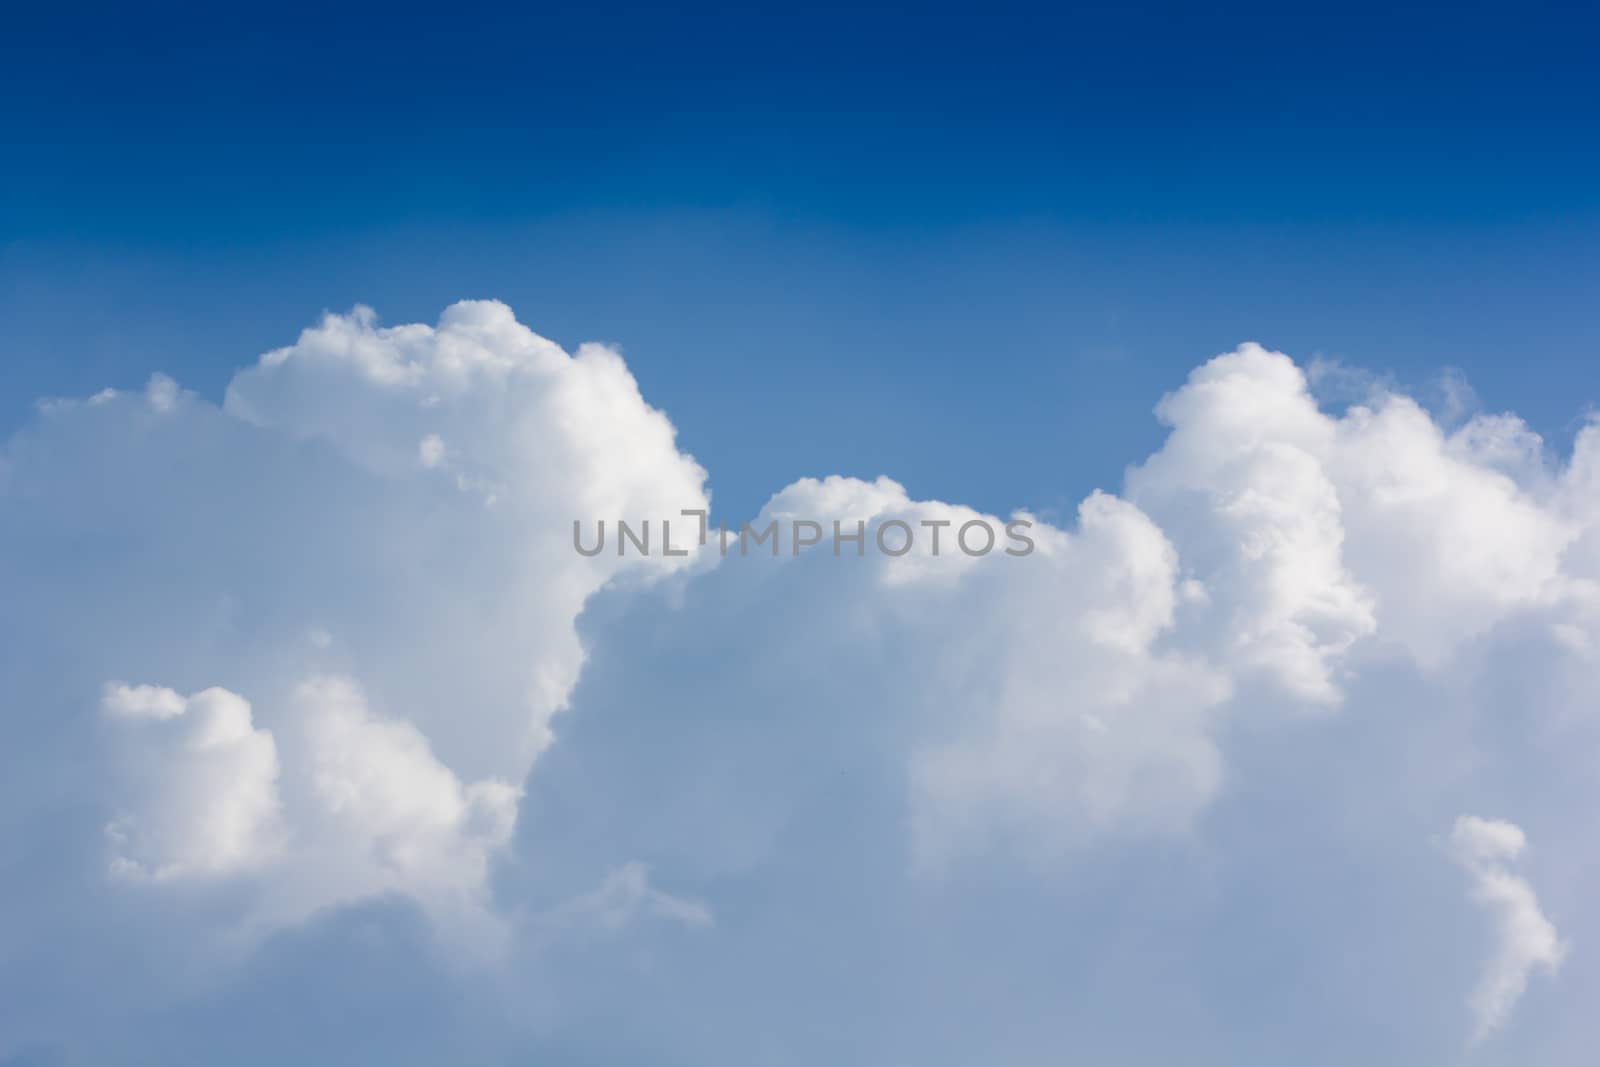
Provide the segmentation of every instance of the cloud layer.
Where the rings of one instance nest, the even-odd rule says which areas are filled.
[[[1506,804],[1547,843],[1559,901],[1579,902],[1586,836],[1555,801],[1594,800],[1586,769],[1600,642],[1600,427],[1585,427],[1564,460],[1508,414],[1447,421],[1380,386],[1338,413],[1321,406],[1304,369],[1253,344],[1206,362],[1156,407],[1169,436],[1116,493],[1093,492],[1066,526],[912,498],[892,479],[802,478],[775,493],[757,520],[905,526],[950,537],[966,522],[1030,522],[1031,555],[852,551],[579,555],[570,543],[573,519],[658,523],[710,505],[706,478],[612,350],[588,345],[569,355],[492,302],[465,302],[431,325],[381,326],[367,309],[326,319],[236,376],[218,408],[158,374],[144,391],[52,402],[0,452],[5,702],[1,843],[29,880],[4,927],[0,991],[51,974],[0,1021],[0,1057],[35,1046],[106,1059],[62,990],[99,982],[128,1054],[217,1054],[201,1022],[166,1024],[218,981],[244,988],[282,945],[295,969],[350,957],[343,930],[373,927],[471,1002],[406,1046],[417,1057],[475,1048],[544,1050],[554,1062],[639,1053],[584,1025],[619,980],[660,999],[629,1014],[660,1062],[799,1062],[919,1049],[918,1062],[957,1062],[1016,1034],[1008,1063],[1050,1062],[1076,1002],[1131,989],[1149,931],[1166,930],[1180,968],[1223,974],[1241,1004],[1290,972],[1335,987],[1357,1014],[1363,985],[1337,973],[1338,944],[1304,940],[1278,897],[1236,917],[1221,887],[1296,883],[1263,843],[1281,839],[1331,877],[1377,862],[1372,915],[1400,915],[1446,876],[1415,865],[1419,847],[1463,808]],[[1566,950],[1516,861],[1523,835],[1513,824],[1462,818],[1450,846],[1494,920],[1495,953],[1465,1021],[1416,1003],[1417,1031],[1393,1047],[1424,1057],[1463,1031],[1506,1031],[1533,969],[1555,970]],[[877,989],[881,1010],[813,1031],[779,1008],[743,1009],[794,1039],[747,1057],[689,1024],[708,997],[749,997],[732,975],[824,973],[820,947],[848,933],[878,953],[832,983],[837,996]],[[1186,1021],[1197,1062],[1236,1062],[1245,1047],[1226,1007],[1144,977]],[[1428,984],[1448,1001],[1458,967],[1449,951],[1478,919],[1469,907],[1415,925]],[[1144,1063],[1166,1056],[1153,1035],[1116,1041],[1083,1023],[1101,1062]],[[918,1000],[951,1003],[966,1039],[913,1027]],[[1035,958],[1011,924],[1075,939],[1077,956]],[[1251,974],[1231,927],[1290,953]],[[176,944],[184,963],[134,990],[116,988]],[[1006,974],[1037,992],[992,1005],[979,987]],[[62,950],[91,911],[104,925],[99,949]],[[1354,924],[1357,914],[1307,895],[1303,914]],[[1349,764],[1327,756],[1344,743],[1384,755]],[[309,1049],[318,1054],[360,1039],[355,1025]],[[1139,1012],[1121,1000],[1097,1015],[1103,1027]],[[1548,804],[1523,787],[1545,774]]]

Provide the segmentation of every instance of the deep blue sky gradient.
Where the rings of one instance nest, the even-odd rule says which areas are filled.
[[[648,398],[670,412],[732,519],[799,475],[891,473],[918,495],[1059,514],[1094,486],[1109,486],[1160,437],[1149,408],[1196,363],[1245,339],[1370,368],[1432,395],[1442,367],[1460,367],[1490,409],[1514,408],[1562,446],[1600,387],[1600,15],[1590,6],[1192,7],[828,9],[684,15],[657,9],[552,13],[455,5],[430,11],[269,7],[8,12],[0,41],[0,432],[20,424],[36,396],[136,385],[157,368],[216,399],[234,368],[289,340],[322,311],[367,302],[387,321],[431,320],[455,298],[501,297],[532,327],[568,345],[592,338],[621,344]]]

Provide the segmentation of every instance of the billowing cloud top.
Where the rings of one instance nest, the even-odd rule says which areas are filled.
[[[144,391],[52,402],[0,452],[5,718],[0,721],[0,849],[21,880],[0,933],[0,1003],[0,1059],[33,1049],[103,1062],[241,1055],[221,1024],[256,994],[219,1006],[204,994],[351,959],[350,930],[400,942],[410,968],[443,983],[419,1031],[382,1050],[360,1021],[261,1052],[387,1063],[535,1049],[555,1058],[647,1060],[593,1020],[616,976],[682,975],[670,997],[623,1012],[664,1062],[747,1063],[748,1034],[710,1043],[696,1021],[716,1003],[785,1034],[756,1061],[961,1061],[1005,1047],[1004,1063],[1053,1062],[1069,1029],[1104,1063],[1171,1061],[1151,1036],[1113,1040],[1135,989],[1189,1020],[1189,1045],[1222,1062],[1306,1040],[1307,1006],[1245,1042],[1224,1006],[1142,969],[1153,952],[1247,1004],[1286,981],[1320,983],[1353,1024],[1373,983],[1341,969],[1359,943],[1417,1023],[1388,1048],[1425,1059],[1471,1031],[1489,1056],[1535,971],[1555,972],[1568,950],[1533,887],[1548,872],[1566,923],[1589,847],[1571,805],[1594,801],[1588,750],[1600,641],[1600,427],[1585,427],[1564,462],[1512,415],[1445,425],[1407,396],[1380,388],[1339,414],[1322,409],[1301,366],[1254,344],[1208,361],[1155,409],[1170,434],[1115,494],[1091,493],[1069,526],[911,498],[893,480],[803,479],[777,491],[755,523],[862,524],[866,544],[890,523],[922,534],[905,554],[813,548],[725,555],[687,539],[688,555],[573,551],[573,520],[656,524],[710,508],[705,476],[613,350],[588,344],[570,356],[494,302],[460,302],[433,325],[382,326],[368,309],[332,316],[236,376],[218,408],[157,374]],[[740,974],[877,992],[885,1005],[859,1016],[819,992],[833,1023],[810,1025],[803,989],[757,1009]],[[1028,554],[950,552],[956,530],[1025,523]],[[1547,845],[1523,869],[1521,828],[1458,814],[1490,802],[1513,810]],[[828,985],[819,946],[844,938],[874,958]],[[1427,857],[1427,842],[1453,823],[1448,850],[1473,880],[1467,895]],[[1361,899],[1321,898],[1341,875],[1382,859]],[[1595,1036],[1574,1023],[1523,1043],[1557,1054]],[[1067,1007],[1118,995],[1096,1030]],[[1016,942],[1021,929],[1054,930],[1047,958]],[[1426,990],[1470,1001],[1471,1025],[1434,1004]],[[927,1022],[918,1005],[944,1005],[960,1039]],[[397,981],[378,972],[359,979],[381,994]]]

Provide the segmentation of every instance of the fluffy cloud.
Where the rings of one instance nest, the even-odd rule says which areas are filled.
[[[192,862],[168,862],[158,869],[167,876],[230,873],[250,860],[267,889],[251,922],[275,924],[300,919],[323,906],[396,892],[409,894],[460,937],[469,934],[461,925],[481,920],[490,856],[507,841],[514,825],[520,789],[510,782],[492,779],[464,783],[436,758],[426,737],[413,724],[374,714],[359,686],[349,678],[319,675],[299,684],[276,718],[278,738],[262,730],[251,731],[248,741],[271,755],[279,738],[291,769],[277,792],[267,780],[271,804],[251,803],[263,789],[238,759],[208,743],[193,756],[165,761],[159,785],[112,827],[120,835],[125,822],[140,826],[146,806],[203,821],[210,834],[194,833],[185,851]],[[264,827],[243,817],[263,810],[286,813],[286,826]],[[242,710],[248,727],[248,705],[234,694],[213,690],[200,695]]]
[[[255,879],[246,925],[291,923],[329,905],[398,891],[444,917],[482,910],[490,855],[510,837],[520,785],[551,734],[584,659],[573,624],[587,597],[616,576],[668,574],[684,560],[577,556],[567,544],[572,518],[595,513],[635,519],[707,504],[703,470],[676,449],[671,423],[645,403],[619,356],[597,345],[569,354],[520,325],[502,304],[469,301],[449,308],[437,326],[381,327],[367,309],[333,316],[237,375],[220,410],[157,374],[143,392],[52,403],[5,449],[7,631],[28,656],[14,668],[23,691],[106,712],[105,756],[116,772],[105,812],[108,867],[126,883]],[[14,747],[48,746],[82,716],[65,712]],[[41,559],[37,544],[64,546]]]
[[[1333,413],[1292,359],[1251,344],[1205,363],[1156,408],[1170,434],[1115,493],[1092,492],[1064,526],[912,497],[892,479],[804,478],[776,492],[753,524],[817,522],[823,542],[799,552],[583,557],[570,544],[573,519],[654,522],[709,505],[705,477],[611,349],[586,345],[570,356],[491,302],[451,306],[436,325],[381,326],[368,310],[332,316],[236,376],[217,407],[158,374],[143,391],[52,403],[0,453],[0,661],[16,689],[0,755],[0,850],[72,892],[23,902],[41,921],[0,927],[17,961],[53,959],[79,914],[104,915],[129,969],[178,943],[199,961],[150,994],[190,1004],[215,955],[248,961],[288,943],[305,975],[366,938],[413,945],[411,908],[453,966],[496,975],[498,996],[583,1018],[621,973],[636,984],[640,1034],[696,1063],[716,1055],[680,997],[748,994],[749,974],[779,955],[818,980],[773,1002],[828,996],[836,1016],[892,987],[909,999],[857,1023],[855,1039],[810,1032],[765,1060],[899,1058],[923,1017],[909,989],[946,1006],[974,1044],[917,1032],[923,1062],[992,1053],[979,1004],[1021,1028],[1077,1002],[1162,982],[1139,930],[1162,929],[1199,973],[1251,958],[1251,943],[1299,945],[1292,907],[1262,896],[1239,916],[1228,904],[1286,876],[1252,833],[1289,841],[1325,883],[1357,861],[1327,843],[1348,838],[1410,857],[1422,832],[1408,814],[1476,805],[1475,791],[1515,790],[1524,750],[1475,734],[1479,693],[1542,690],[1514,727],[1525,745],[1582,718],[1600,672],[1600,432],[1586,428],[1563,464],[1514,416],[1478,416],[1452,428],[1392,389]],[[1563,951],[1525,880],[1512,873],[1521,831],[1464,818],[1451,846],[1502,923],[1501,949],[1474,1007],[1484,1032],[1504,1021],[1532,969],[1556,965]],[[970,555],[951,546],[963,524],[1027,521],[1032,553]],[[1332,982],[1328,968],[1292,960],[1229,978],[1245,1003],[1273,980]],[[553,1039],[478,1015],[480,1003],[446,1027],[521,1047]],[[1391,764],[1315,762],[1323,742],[1340,735],[1395,749]],[[1013,1061],[1048,1063],[1066,1034],[1043,1028]],[[890,522],[918,533],[904,556],[871,547]],[[72,1032],[71,1010],[53,1027],[0,1012],[0,1031]],[[864,551],[830,549],[832,522],[864,525]],[[1170,1062],[1174,1051],[1124,1038],[1123,1062]],[[1397,866],[1391,908],[1425,897],[1409,867]],[[1431,913],[1415,933],[1436,948],[1461,932]],[[842,975],[831,956],[870,941],[879,955]],[[202,1060],[216,1049],[149,1038],[148,1050]],[[650,983],[666,953],[701,981]],[[1198,1016],[1226,1009],[1184,1000],[1210,980],[1163,993]],[[639,1059],[640,1050],[588,1040],[589,1057]],[[1316,813],[1279,838],[1275,808]],[[997,1006],[1020,959],[1033,985]],[[1096,982],[1069,981],[1079,953]],[[22,964],[0,988],[27,988]]]
[[[1481,1040],[1504,1024],[1526,989],[1530,975],[1538,968],[1554,974],[1568,951],[1542,910],[1532,884],[1512,871],[1511,866],[1527,845],[1523,831],[1513,823],[1467,815],[1458,818],[1449,841],[1454,857],[1472,878],[1474,899],[1493,914],[1495,949],[1470,1002],[1476,1021],[1474,1040]]]
[[[854,582],[810,582],[826,598],[810,610],[839,612],[878,632],[891,631],[896,646],[925,651],[928,661],[891,674],[890,716],[904,728],[915,848],[923,861],[937,865],[998,833],[1029,853],[1045,854],[1110,829],[1179,829],[1215,793],[1222,769],[1211,735],[1212,711],[1230,692],[1227,678],[1203,663],[1160,647],[1173,625],[1181,595],[1176,551],[1159,530],[1137,507],[1099,492],[1083,502],[1075,532],[1033,521],[1034,552],[1028,556],[935,554],[931,537],[903,557],[872,559]],[[777,496],[768,512],[866,519],[869,531],[897,519],[917,529],[944,522],[947,534],[976,519],[1001,528],[1003,520],[939,502],[912,502],[894,482],[866,484],[832,479],[796,484]]]
[[[1211,653],[1245,673],[1261,672],[1281,682],[1292,696],[1321,703],[1338,699],[1334,674],[1349,646],[1375,629],[1372,594],[1351,576],[1344,559],[1344,502],[1324,461],[1337,442],[1338,425],[1316,408],[1301,370],[1283,356],[1249,345],[1196,369],[1185,388],[1163,399],[1156,412],[1172,429],[1163,449],[1129,474],[1128,494],[1183,544],[1185,561],[1210,593],[1210,612],[1218,621]]]
[[[185,697],[167,688],[114,684],[106,687],[102,703],[105,712],[134,734],[157,733],[159,738],[133,737],[120,749],[132,799],[106,828],[114,846],[111,868],[114,875],[155,881],[239,872],[264,863],[282,844],[281,806],[278,791],[279,761],[272,734],[254,727],[250,705],[237,695],[218,687]]]
[[[236,376],[226,391],[225,413],[293,439],[329,444],[339,457],[376,476],[387,507],[399,484],[417,487],[416,512],[371,516],[384,524],[422,527],[416,539],[377,529],[368,545],[384,574],[415,587],[413,600],[434,596],[436,586],[461,578],[463,598],[447,606],[464,617],[426,620],[428,604],[405,604],[406,618],[456,628],[474,642],[502,628],[524,643],[513,661],[531,663],[520,699],[489,698],[499,706],[474,708],[474,721],[493,717],[495,729],[476,734],[482,743],[459,757],[473,768],[519,778],[550,738],[549,717],[561,708],[582,660],[570,626],[588,595],[628,567],[670,571],[681,563],[675,558],[585,560],[566,550],[570,520],[595,515],[635,520],[706,506],[705,472],[676,449],[672,424],[646,404],[619,354],[600,345],[584,345],[572,356],[517,322],[508,307],[494,302],[462,302],[447,309],[436,326],[379,327],[370,309],[329,316],[289,347],[273,351]],[[451,745],[465,732],[455,728],[456,702],[447,696],[408,708],[426,730],[437,722]],[[463,664],[445,662],[445,677],[460,678]],[[307,509],[305,519],[324,525],[330,517]],[[489,661],[497,675],[506,665]]]
[[[1574,592],[1562,560],[1581,532],[1545,470],[1542,442],[1512,416],[1477,417],[1449,435],[1410,397],[1381,391],[1337,417],[1319,410],[1303,371],[1284,355],[1248,345],[1197,368],[1184,388],[1164,399],[1156,412],[1173,430],[1162,450],[1129,473],[1128,494],[1177,540],[1185,562],[1213,595],[1216,622],[1212,652],[1243,671],[1267,674],[1294,696],[1327,704],[1339,700],[1338,675],[1360,641],[1395,647],[1425,666],[1441,666],[1457,648],[1519,612],[1554,604]],[[1580,477],[1589,444],[1584,440],[1568,477]]]

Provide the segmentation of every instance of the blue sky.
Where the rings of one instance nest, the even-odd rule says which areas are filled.
[[[3,66],[10,161],[0,174],[0,307],[8,324],[0,419],[15,427],[36,395],[138,384],[154,365],[214,398],[233,372],[328,310],[367,303],[389,322],[426,320],[462,296],[504,299],[540,331],[568,345],[595,338],[621,345],[648,395],[673,415],[731,517],[752,514],[774,485],[807,473],[895,474],[920,493],[1005,508],[1066,508],[1160,438],[1148,410],[1197,361],[1245,340],[1356,364],[1426,390],[1444,366],[1460,367],[1488,407],[1516,410],[1553,441],[1569,440],[1587,399],[1542,384],[1585,370],[1597,339],[1589,304],[1600,271],[1592,11],[1493,6],[1288,12],[1272,5],[1182,12],[1157,7],[909,14],[890,9],[690,15],[629,11],[589,15],[457,9],[452,16],[317,9],[261,17],[155,9],[62,16],[35,9],[16,15]],[[958,398],[966,433],[940,429]],[[987,459],[1003,439],[1012,459],[999,471]]]
[[[0,32],[0,1067],[163,1063],[764,1067],[1551,1065],[1591,1063],[1600,977],[1594,766],[1600,758],[1600,67],[1592,8],[1465,5],[1397,7],[816,8],[728,12],[353,8],[18,10]],[[779,555],[579,556],[570,524],[671,519],[710,500],[719,518],[779,523]],[[1032,521],[1034,553],[791,551],[797,520],[923,530]]]

